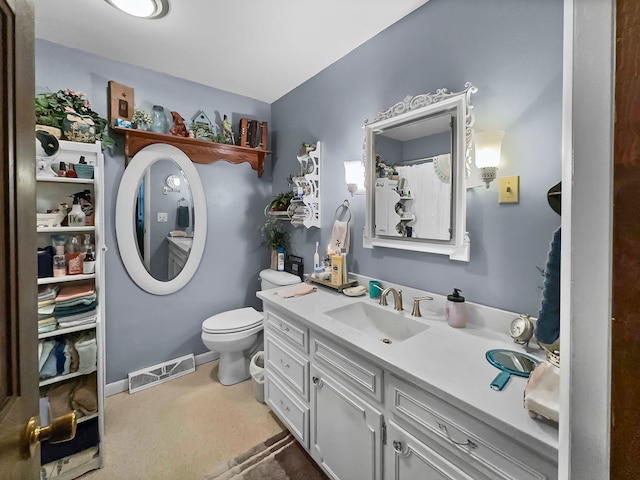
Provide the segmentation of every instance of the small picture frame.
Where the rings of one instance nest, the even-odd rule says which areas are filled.
[[[109,108],[109,121],[111,126],[118,126],[118,120],[131,122],[134,114],[134,89],[114,81],[109,81],[108,84]]]

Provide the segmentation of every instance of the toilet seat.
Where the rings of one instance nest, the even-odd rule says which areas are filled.
[[[202,323],[202,330],[204,333],[217,334],[230,334],[249,330],[262,325],[263,319],[262,313],[258,312],[252,307],[247,307],[219,313],[208,318]]]

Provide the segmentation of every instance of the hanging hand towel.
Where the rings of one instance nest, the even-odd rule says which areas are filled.
[[[334,223],[332,233],[330,245],[331,250],[340,253],[345,249],[345,253],[349,253],[349,241],[350,233],[349,228],[349,224],[350,223],[336,220]]]
[[[177,224],[178,228],[188,228],[190,223],[189,214],[189,206],[178,206],[177,217]]]
[[[553,344],[559,338],[560,332],[560,260],[561,238],[561,229],[559,228],[554,232],[545,269],[545,276],[543,286],[543,294],[542,303],[536,326],[536,336],[539,342],[549,345]]]

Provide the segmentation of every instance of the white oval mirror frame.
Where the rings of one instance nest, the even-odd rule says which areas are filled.
[[[186,154],[174,146],[163,144],[153,144],[142,149],[133,157],[126,168],[121,180],[117,196],[115,217],[116,235],[120,256],[127,272],[133,281],[144,290],[155,295],[165,295],[173,293],[184,287],[194,275],[200,263],[206,242],[207,230],[207,214],[204,190],[195,166]],[[170,281],[160,281],[151,276],[142,263],[136,243],[134,208],[140,182],[144,177],[146,171],[155,161],[169,159],[175,161],[185,174],[192,192],[194,221],[193,242],[189,255],[182,271]]]

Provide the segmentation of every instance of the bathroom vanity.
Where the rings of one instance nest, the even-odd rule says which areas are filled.
[[[269,406],[328,475],[336,479],[417,479],[520,480],[557,478],[558,428],[530,418],[522,404],[526,378],[513,378],[502,392],[493,391],[489,385],[498,372],[485,358],[485,351],[496,348],[523,349],[508,337],[508,324],[517,314],[469,303],[470,321],[467,328],[457,329],[448,326],[444,318],[445,297],[430,294],[435,300],[421,304],[422,318],[410,316],[413,299],[428,293],[381,282],[404,291],[404,311],[395,311],[391,301],[384,307],[366,296],[353,298],[325,289],[297,298],[282,298],[270,290],[257,293],[264,303],[265,357],[265,397]],[[365,286],[368,279],[361,277],[358,282]],[[542,357],[534,348],[531,355]]]

